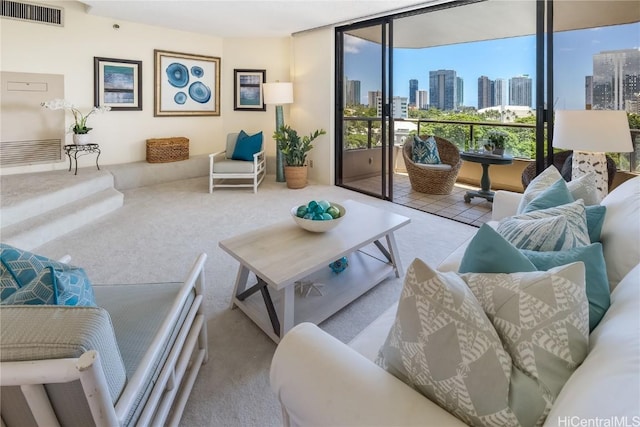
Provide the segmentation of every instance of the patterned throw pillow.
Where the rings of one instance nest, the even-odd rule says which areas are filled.
[[[582,199],[578,201],[560,206],[538,210],[502,219],[498,224],[497,231],[511,243],[518,248],[540,251],[558,251],[581,246],[586,246],[591,243],[586,222],[586,212]]]
[[[83,269],[66,264],[4,244],[0,244],[0,260],[8,275],[14,279],[18,286],[14,288],[5,287],[5,274],[3,270],[3,285],[0,304],[26,304],[31,305],[46,304],[80,306],[95,306],[95,299],[91,283]]]
[[[515,366],[537,381],[547,404],[545,416],[564,384],[586,357],[588,353],[589,313],[585,287],[585,270],[582,263],[574,263],[545,271],[507,274],[491,274],[469,273],[461,275],[477,299],[496,329]]]
[[[472,239],[466,249],[459,267],[458,273],[513,273],[535,271],[545,271],[558,266],[565,265],[580,261],[585,265],[585,279],[586,293],[589,304],[589,331],[593,330],[598,324],[610,305],[610,294],[605,261],[601,243],[595,243],[562,251],[547,251],[543,252],[526,250],[519,250],[508,242],[489,225],[484,224]]]
[[[20,288],[19,284],[9,270],[8,270],[3,261],[0,261],[0,301],[5,299]]]
[[[589,304],[589,331],[591,332],[598,324],[610,306],[610,293],[605,261],[601,243],[594,243],[588,246],[578,247],[564,251],[552,251],[544,252],[521,250],[521,253],[529,259],[535,266],[539,270],[548,270],[555,267],[580,261],[584,263],[585,267],[585,279],[586,293]]]
[[[466,423],[478,426],[510,426],[542,424],[549,405],[545,400],[536,382],[513,365],[510,355],[505,351],[496,331],[467,285],[456,273],[440,273],[433,270],[417,258],[408,269],[397,312],[395,321],[384,344],[380,350],[376,363]]]
[[[519,214],[524,212],[525,207],[538,195],[559,180],[563,179],[560,173],[555,166],[549,166],[528,185],[523,194],[516,212]],[[600,197],[596,185],[594,173],[589,173],[579,178],[566,183],[568,189],[574,200],[583,199],[585,206],[596,205],[600,203]]]
[[[57,305],[57,295],[56,288],[53,284],[55,281],[53,274],[53,269],[50,267],[46,267],[37,273],[35,278],[12,294],[7,298],[2,300],[0,304],[5,305]]]
[[[412,151],[413,159],[413,163],[432,164],[442,164],[439,154],[436,141],[433,137],[429,137],[426,141],[421,139],[417,136],[414,136],[413,153]]]
[[[570,203],[581,198],[573,196],[564,180],[560,179],[550,186],[536,195],[524,208],[522,213],[525,213],[537,210],[544,209]],[[591,243],[599,242],[601,231],[603,225],[606,212],[606,207],[598,204],[594,205],[589,205],[585,204],[587,227]],[[581,180],[587,176],[577,179]]]

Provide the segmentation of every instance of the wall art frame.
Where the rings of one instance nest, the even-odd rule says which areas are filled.
[[[266,105],[264,101],[262,90],[262,85],[266,80],[266,70],[252,69],[234,69],[234,110],[245,111],[266,111]]]
[[[99,57],[94,57],[94,103],[95,107],[106,106],[110,107],[112,111],[129,111],[142,110],[142,61]]]
[[[221,58],[216,57],[167,51],[155,49],[154,54],[154,82],[155,86],[154,97],[154,116],[220,116],[220,92]]]

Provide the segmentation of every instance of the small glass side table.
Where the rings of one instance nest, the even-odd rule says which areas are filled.
[[[97,153],[96,160],[96,166],[98,170],[100,170],[98,162],[101,151],[100,152],[99,144],[95,143],[91,143],[87,144],[79,145],[73,144],[65,145],[64,150],[66,154],[69,158],[69,167],[68,171],[71,171],[72,167],[72,160],[75,161],[75,171],[74,175],[77,175],[77,171],[78,167],[77,160],[78,156],[81,156],[90,154]]]

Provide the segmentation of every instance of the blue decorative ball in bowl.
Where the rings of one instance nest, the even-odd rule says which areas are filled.
[[[297,224],[304,229],[313,232],[326,232],[336,227],[341,221],[346,213],[345,208],[340,204],[323,200],[313,200],[305,204],[295,206],[291,208],[291,213],[292,217]]]

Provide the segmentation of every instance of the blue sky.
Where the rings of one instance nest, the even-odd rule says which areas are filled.
[[[535,36],[527,36],[491,41],[469,43],[423,49],[395,49],[394,54],[394,95],[408,96],[410,79],[418,79],[420,90],[429,90],[429,70],[452,69],[464,80],[464,105],[477,107],[477,78],[484,75],[491,79],[512,77],[527,74],[533,79],[533,102],[535,107]],[[592,55],[607,50],[640,48],[640,23],[614,26],[554,33],[555,108],[568,109],[584,109],[584,77],[592,74]],[[368,91],[379,89],[380,51],[378,45],[351,38],[350,43],[346,46],[345,73],[349,80],[361,80],[361,95],[365,104]]]

